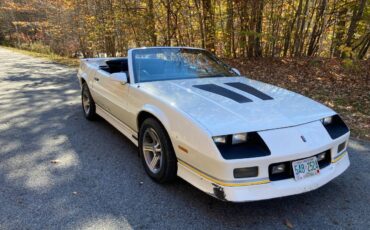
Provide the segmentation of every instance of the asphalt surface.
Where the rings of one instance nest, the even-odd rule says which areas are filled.
[[[145,229],[233,229],[237,228],[250,229],[286,229],[290,227],[301,229],[369,229],[370,221],[370,144],[366,142],[351,140],[349,151],[352,165],[345,173],[322,188],[308,193],[289,197],[258,202],[236,204],[219,201],[203,193],[180,179],[169,185],[159,185],[150,180],[144,172],[134,145],[104,120],[89,122],[84,119],[80,105],[79,88],[76,76],[76,70],[43,60],[15,53],[0,47],[0,229],[120,229],[124,228]]]

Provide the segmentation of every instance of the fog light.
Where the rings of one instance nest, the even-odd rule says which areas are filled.
[[[234,169],[234,178],[240,178],[257,177],[258,175],[258,168],[256,165],[255,167],[239,168]]]
[[[321,161],[325,159],[326,155],[326,152],[322,152],[324,153],[319,153],[321,154],[317,155],[317,161]]]
[[[278,164],[280,165],[273,166],[272,169],[272,174],[276,174],[283,173],[286,169],[286,165],[284,164]]]
[[[338,146],[337,154],[338,153],[342,152],[345,148],[346,142],[344,142],[342,143]]]

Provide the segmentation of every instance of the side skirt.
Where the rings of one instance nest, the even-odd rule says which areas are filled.
[[[137,137],[137,133],[130,128],[112,115],[102,108],[100,106],[96,105],[96,113],[102,117],[107,121],[113,126],[117,129],[131,141],[137,146],[138,146],[138,141],[136,137]]]

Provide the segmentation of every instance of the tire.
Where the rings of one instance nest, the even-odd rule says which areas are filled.
[[[143,123],[140,128],[139,135],[139,151],[141,160],[145,170],[148,175],[155,181],[159,183],[167,183],[175,180],[177,175],[177,159],[173,149],[173,147],[169,137],[165,129],[156,119],[152,118],[147,118]],[[156,156],[157,163],[153,161]]]
[[[86,83],[85,82],[82,86],[81,97],[81,102],[83,111],[86,119],[91,121],[96,119],[97,115],[96,114],[96,108],[95,103],[92,97],[88,87]]]

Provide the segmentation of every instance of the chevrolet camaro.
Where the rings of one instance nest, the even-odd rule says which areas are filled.
[[[343,173],[350,165],[347,148],[350,131],[339,115],[331,109],[302,95],[240,75],[240,72],[224,63],[211,53],[203,49],[184,47],[150,47],[130,49],[127,58],[98,58],[82,59],[78,73],[78,78],[81,86],[82,106],[85,117],[89,120],[94,120],[98,115],[106,120],[121,132],[138,147],[143,166],[147,174],[156,182],[165,183],[180,177],[199,189],[221,200],[236,202],[241,202],[268,199],[303,193],[319,188]]]

